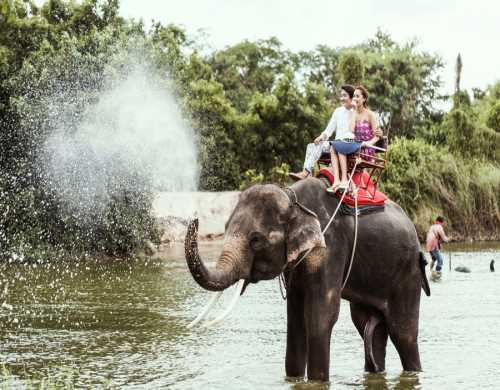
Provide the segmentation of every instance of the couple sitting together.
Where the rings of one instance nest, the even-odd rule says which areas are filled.
[[[354,87],[350,85],[341,86],[340,99],[342,105],[335,110],[325,130],[311,143],[307,145],[306,155],[302,172],[296,173],[290,173],[290,177],[295,180],[301,180],[311,175],[313,167],[323,153],[330,152],[334,178],[334,183],[326,191],[335,193],[339,190],[346,191],[348,186],[347,171],[347,156],[358,151],[365,155],[373,156],[375,151],[372,147],[383,134],[379,127],[375,114],[367,108],[368,91],[362,86]],[[334,132],[336,133],[334,141],[328,141]]]

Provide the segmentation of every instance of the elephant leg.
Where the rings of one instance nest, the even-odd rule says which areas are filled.
[[[404,370],[409,371],[421,371],[421,365],[418,347],[417,336],[417,331],[412,329],[403,329],[399,326],[395,325],[389,328],[390,337],[398,352]]]
[[[420,284],[414,287],[419,290],[415,300],[407,302],[398,302],[398,304],[390,305],[387,318],[389,335],[398,352],[404,370],[409,371],[421,371],[421,365],[418,344],[419,301],[420,297]]]
[[[307,360],[307,376],[309,380],[329,381],[330,349],[330,342],[332,329],[338,318],[340,303],[340,296],[331,290],[309,294],[306,298],[305,316],[306,320],[307,338],[308,349]]]
[[[289,377],[304,377],[305,373],[307,352],[307,347],[306,332],[304,314],[304,297],[302,293],[296,289],[291,288],[287,300],[287,340],[285,366],[286,374]]]
[[[351,302],[350,307],[352,320],[358,332],[363,339],[365,352],[365,370],[368,372],[381,372],[385,370],[385,361],[388,333],[386,325],[382,315],[375,310],[367,307],[363,305],[357,304]]]

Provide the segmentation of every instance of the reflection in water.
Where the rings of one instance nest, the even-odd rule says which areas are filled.
[[[414,390],[421,389],[419,378],[420,373],[414,372],[407,372],[403,371],[402,373],[394,378],[388,378],[388,376],[385,372],[373,374],[365,373],[362,382],[362,388],[368,390],[383,390],[387,389],[402,390]]]
[[[328,383],[312,381],[307,382],[302,379],[290,380],[289,378],[288,382],[293,382],[290,387],[290,390],[327,390],[331,388],[331,383]]]
[[[231,316],[218,327],[187,330],[186,325],[195,318],[211,295],[199,288],[186,270],[182,247],[173,248],[172,258],[167,260],[98,262],[94,261],[48,264],[0,264],[0,361],[12,375],[15,385],[21,385],[31,378],[62,378],[70,372],[75,386],[98,387],[110,382],[114,387],[169,388],[252,389],[256,388],[285,389],[356,389],[499,388],[497,377],[500,291],[499,274],[488,271],[491,258],[500,259],[500,250],[452,253],[454,264],[468,266],[472,272],[467,274],[444,270],[439,283],[431,283],[432,297],[422,297],[420,336],[420,348],[424,371],[420,373],[401,372],[401,364],[392,344],[388,344],[386,374],[367,374],[363,372],[364,358],[363,343],[351,322],[347,303],[342,304],[339,322],[333,330],[330,384],[284,379],[286,324],[286,303],[281,299],[277,281],[263,282],[249,287]],[[221,243],[203,244],[201,249],[204,259],[216,259]],[[227,305],[232,295],[228,291],[207,318],[215,318]]]

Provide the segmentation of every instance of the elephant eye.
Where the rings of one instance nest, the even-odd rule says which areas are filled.
[[[268,246],[269,242],[265,236],[265,235],[259,232],[252,232],[249,237],[249,244],[252,249],[256,251],[261,250]]]

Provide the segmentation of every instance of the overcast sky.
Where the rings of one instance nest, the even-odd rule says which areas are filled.
[[[294,51],[312,49],[321,44],[337,47],[359,43],[373,36],[379,27],[385,32],[390,33],[394,40],[401,43],[413,38],[419,39],[420,49],[441,55],[446,65],[441,75],[445,85],[445,93],[453,90],[454,69],[457,53],[461,53],[463,62],[462,87],[466,88],[479,87],[484,88],[500,79],[500,1],[492,0],[378,0],[338,1],[332,0],[121,0],[121,14],[126,17],[141,18],[149,25],[150,20],[154,19],[166,24],[172,23],[183,26],[189,34],[194,35],[202,28],[207,34],[206,42],[217,49],[248,39],[253,40],[275,36],[288,48]]]

